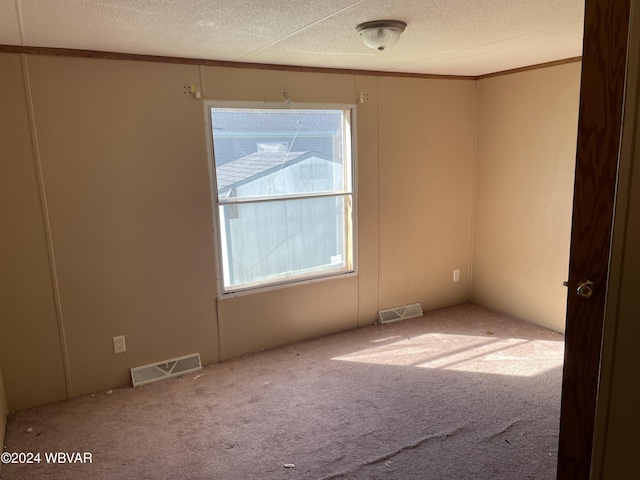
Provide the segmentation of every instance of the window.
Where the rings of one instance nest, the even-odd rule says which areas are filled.
[[[215,174],[213,198],[216,213],[218,249],[222,294],[258,288],[354,272],[354,200],[352,146],[352,108],[348,106],[299,108],[268,107],[248,108],[209,104],[213,150],[212,170]]]

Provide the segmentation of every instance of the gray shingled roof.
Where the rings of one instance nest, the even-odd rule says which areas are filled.
[[[218,191],[225,190],[232,186],[238,186],[245,183],[256,177],[260,177],[273,172],[281,168],[305,159],[313,157],[329,160],[327,156],[317,152],[306,151],[302,152],[257,152],[217,167],[216,172]]]
[[[226,132],[241,134],[257,132],[289,132],[293,134],[297,132],[341,132],[341,116],[339,111],[329,114],[325,111],[297,111],[293,112],[268,110],[258,114],[243,110],[212,109],[212,122],[214,133],[222,134]]]

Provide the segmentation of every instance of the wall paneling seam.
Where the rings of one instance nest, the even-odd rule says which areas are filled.
[[[30,129],[39,194],[42,212],[42,217],[46,240],[54,302],[58,327],[63,366],[65,377],[65,384],[68,398],[72,398],[73,394],[68,356],[68,350],[59,288],[50,221],[39,146],[29,72],[28,63],[26,54],[20,54],[25,92],[25,99],[27,104]]]

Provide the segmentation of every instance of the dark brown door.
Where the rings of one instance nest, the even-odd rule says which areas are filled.
[[[558,461],[558,480],[587,480],[590,474],[603,326],[616,181],[622,126],[630,0],[586,0],[585,21],[576,168],[568,288],[567,317]],[[586,280],[593,282],[592,296],[590,286],[579,286]]]

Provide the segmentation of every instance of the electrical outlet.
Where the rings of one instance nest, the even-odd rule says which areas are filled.
[[[113,337],[113,343],[114,353],[119,354],[117,353],[122,353],[126,352],[126,348],[125,337],[124,335],[120,336]]]
[[[455,269],[454,271],[453,269],[453,280],[454,282],[458,282],[460,279],[460,271],[459,269]]]

